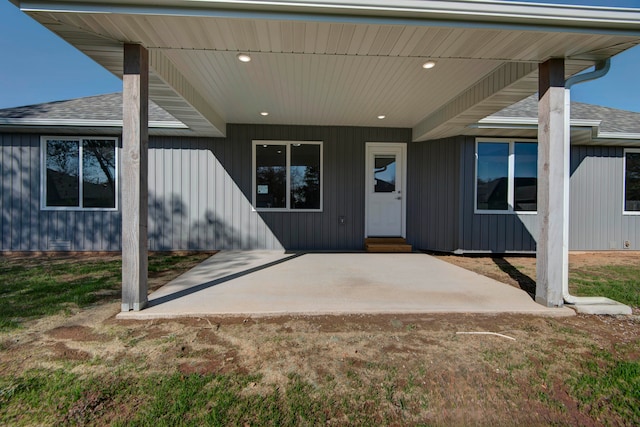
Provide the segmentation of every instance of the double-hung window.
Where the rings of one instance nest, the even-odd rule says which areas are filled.
[[[624,166],[624,214],[635,214],[640,215],[640,149],[625,149]]]
[[[115,210],[117,197],[117,138],[89,137],[43,137],[41,141],[42,163],[42,178],[41,205],[43,209],[52,210]]]
[[[537,143],[532,141],[502,140],[483,139],[476,140],[476,153],[475,212],[483,213],[537,212]]]
[[[322,142],[311,141],[253,141],[253,206],[259,210],[296,211],[322,211]]]

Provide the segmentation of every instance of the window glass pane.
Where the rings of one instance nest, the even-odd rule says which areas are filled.
[[[379,193],[383,193],[394,192],[396,189],[396,159],[394,155],[388,155],[384,156],[376,156],[374,160],[374,175],[375,183],[374,192]]]
[[[286,208],[286,145],[265,145],[256,145],[256,208]]]
[[[53,207],[79,207],[79,141],[53,140],[47,140],[46,145],[46,205]]]
[[[84,140],[83,143],[83,207],[90,208],[114,208],[116,191],[115,184],[115,140]]]
[[[514,209],[517,211],[537,211],[537,143],[524,143],[516,142],[514,145],[515,166],[514,167]]]
[[[625,211],[640,211],[640,152],[627,152],[625,156]]]
[[[509,143],[487,143],[483,142],[477,144],[477,209],[482,210],[508,210],[508,167],[509,147]]]
[[[314,144],[291,144],[291,157],[290,180],[291,198],[290,205],[291,209],[320,209],[320,145]]]

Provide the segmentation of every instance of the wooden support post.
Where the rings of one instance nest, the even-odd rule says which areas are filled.
[[[564,59],[551,59],[539,65],[538,174],[538,196],[537,207],[539,226],[539,232],[537,242],[537,269],[536,302],[550,307],[563,305],[563,282],[566,278],[564,272],[568,265],[568,230],[569,194],[569,156],[568,137],[565,144],[565,135],[569,130],[565,123]]]
[[[148,72],[149,68],[148,52],[144,47],[134,44],[124,44],[123,100],[122,196],[122,312],[142,309],[147,305],[148,252],[147,230],[148,214]]]

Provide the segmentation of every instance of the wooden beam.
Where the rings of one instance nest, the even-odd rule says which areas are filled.
[[[537,241],[537,266],[536,301],[546,306],[562,306],[564,301],[563,294],[563,285],[568,267],[568,242],[569,200],[569,143],[565,135],[569,130],[565,118],[565,83],[564,59],[551,59],[539,65],[538,160],[538,190],[537,211],[539,226],[539,233]]]
[[[123,104],[122,190],[122,311],[142,310],[147,305],[148,252],[147,228],[148,214],[148,91],[149,69],[148,52],[144,47],[134,44],[124,44]]]

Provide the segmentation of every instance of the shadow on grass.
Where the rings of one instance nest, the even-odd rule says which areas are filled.
[[[521,272],[513,265],[503,258],[496,257],[492,257],[492,261],[505,273],[509,275],[511,278],[517,282],[519,287],[527,293],[531,298],[535,300],[536,284],[535,280],[525,274]]]

